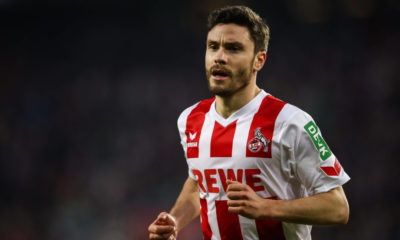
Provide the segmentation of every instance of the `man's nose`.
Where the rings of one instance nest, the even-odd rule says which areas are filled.
[[[227,62],[227,56],[223,48],[221,48],[216,52],[215,59],[215,63],[222,64],[226,64]]]

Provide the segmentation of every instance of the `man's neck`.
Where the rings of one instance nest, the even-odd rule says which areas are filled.
[[[216,96],[216,110],[219,115],[226,119],[249,102],[260,93],[261,89],[255,85],[253,86],[249,86],[236,93],[231,96],[226,97]]]

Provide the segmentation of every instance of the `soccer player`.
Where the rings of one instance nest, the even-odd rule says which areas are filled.
[[[189,170],[189,175],[175,204],[169,213],[162,212],[149,227],[149,239],[176,239],[178,232],[194,219],[200,215],[204,239],[224,239],[228,240],[247,239],[311,239],[311,225],[325,225],[346,224],[349,216],[349,208],[342,185],[350,179],[326,143],[311,116],[298,108],[274,97],[259,88],[256,83],[257,74],[265,63],[269,37],[269,28],[258,15],[245,6],[232,6],[213,11],[208,17],[208,31],[205,64],[209,88],[216,97],[196,103],[182,112],[178,120],[178,127]]]

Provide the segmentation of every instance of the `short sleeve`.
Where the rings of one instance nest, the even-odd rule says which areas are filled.
[[[326,192],[347,182],[350,178],[344,170],[336,157],[332,152],[323,138],[320,130],[315,123],[311,116],[299,109],[290,117],[283,128],[281,143],[288,147],[292,152],[295,164],[295,175],[300,182],[306,189],[309,195],[314,195],[318,193]]]
[[[193,174],[192,172],[192,168],[186,157],[187,155],[187,137],[185,133],[186,127],[186,122],[188,117],[191,112],[197,105],[197,104],[194,105],[184,110],[180,115],[178,119],[177,124],[178,129],[180,138],[180,142],[182,146],[184,153],[188,166],[188,174],[192,179],[196,180],[196,178]]]

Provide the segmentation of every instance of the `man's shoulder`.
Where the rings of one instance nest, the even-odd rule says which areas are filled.
[[[178,124],[179,126],[180,122],[186,122],[187,117],[193,112],[193,113],[202,114],[206,114],[209,110],[212,104],[215,100],[215,97],[211,98],[202,100],[197,102],[183,110],[180,115],[178,119]]]
[[[274,96],[270,94],[269,94],[265,97],[264,101],[268,99],[268,104],[261,104],[260,108],[261,107],[264,107],[268,109],[267,111],[276,107],[279,107],[280,111],[277,120],[282,121],[290,121],[297,116],[304,115],[309,116],[309,114],[300,108],[294,105]]]
[[[312,117],[305,111],[297,106],[294,105],[290,103],[288,103],[278,98],[274,97],[270,95],[272,99],[272,101],[277,103],[281,102],[285,104],[284,105],[278,115],[276,121],[276,126],[280,126],[282,127],[290,125],[303,125],[312,120]]]
[[[309,114],[300,108],[290,103],[286,103],[284,108],[282,110],[281,115],[282,115],[284,120],[287,121],[289,121],[296,118],[297,117],[303,115],[307,115]]]

